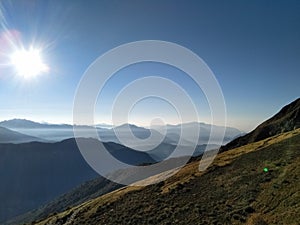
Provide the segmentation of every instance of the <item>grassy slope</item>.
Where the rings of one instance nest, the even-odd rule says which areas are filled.
[[[57,215],[51,216],[47,219],[36,224],[40,225],[49,224],[167,224],[249,224],[257,225],[262,224],[300,224],[300,188],[299,184],[300,178],[300,129],[282,134],[219,154],[206,172],[198,172],[198,161],[189,164],[174,176],[158,184],[145,187],[126,187],[84,203]],[[270,169],[268,173],[263,172],[264,166]],[[149,179],[161,178],[164,174],[160,175]]]

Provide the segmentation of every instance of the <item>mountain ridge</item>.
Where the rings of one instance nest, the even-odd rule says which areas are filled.
[[[50,128],[50,127],[54,128],[61,127],[70,128],[74,127],[72,125],[64,124],[56,124],[40,123],[25,119],[19,119],[15,118],[15,119],[1,121],[0,124],[0,126],[8,128],[46,128]]]
[[[229,149],[234,148],[250,143],[257,141],[282,133],[290,131],[296,129],[300,127],[300,98],[297,99],[280,109],[278,113],[273,116],[265,121],[254,129],[254,130],[247,134],[243,136],[237,138],[221,148],[221,151],[225,151]]]
[[[189,139],[182,139],[182,143],[185,145],[189,145],[196,141],[198,145],[207,144],[210,136],[210,130],[213,125],[218,136],[224,135],[221,133],[225,130],[224,143],[227,143],[236,137],[242,135],[241,131],[235,128],[229,127],[223,127],[215,125],[207,124],[200,122],[189,122],[191,123],[186,123],[174,125],[166,125],[166,135],[163,139],[164,133],[160,132],[165,129],[158,126],[151,129],[131,124],[124,124],[110,128],[100,128],[95,125],[95,127],[89,126],[76,126],[76,128],[80,129],[81,136],[86,138],[90,137],[97,138],[93,132],[96,127],[97,131],[102,142],[113,142],[122,144],[119,138],[132,143],[131,148],[136,142],[135,138],[130,133],[131,131],[136,138],[147,140],[151,134],[160,141],[162,138],[164,143],[173,144],[177,144],[180,138],[182,127],[185,131]],[[39,123],[24,119],[14,119],[0,122],[0,125],[18,132],[39,138],[45,142],[57,142],[74,137],[73,126],[66,124],[55,124]],[[200,134],[197,138],[195,134],[198,129],[200,130]],[[213,139],[211,144],[216,144]],[[119,137],[116,134],[120,135]]]
[[[18,132],[11,130],[7,128],[3,127],[0,126],[0,143],[12,143],[16,144],[17,143],[26,143],[36,141],[43,141],[42,139],[32,136],[28,135]]]

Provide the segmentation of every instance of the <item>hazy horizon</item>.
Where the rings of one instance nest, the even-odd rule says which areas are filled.
[[[153,124],[146,124],[136,123],[128,121],[128,123],[123,123],[117,124],[101,122],[96,122],[93,124],[73,124],[72,121],[70,123],[60,122],[52,122],[46,121],[44,120],[40,121],[24,118],[8,118],[10,119],[6,119],[0,120],[0,122],[16,120],[24,120],[47,125],[47,124],[52,125],[69,125],[90,126],[99,125],[116,126],[120,126],[126,124],[134,125],[146,128],[150,128],[152,126],[150,125],[158,126],[162,126],[167,125],[174,126],[182,124],[198,123],[201,124],[201,123],[209,125],[222,126],[217,124],[212,124],[201,121],[188,121],[181,123],[180,122],[176,123],[172,123],[160,124],[161,123]],[[237,128],[236,127],[228,126],[227,124],[227,127]]]
[[[72,118],[65,120],[54,120],[54,119],[50,117],[47,119],[36,119],[32,117],[17,117],[11,116],[6,118],[0,117],[0,121],[11,120],[15,119],[28,120],[39,123],[46,124],[56,124],[60,125],[61,124],[74,125]],[[231,123],[227,122],[226,126],[236,128],[243,132],[249,132],[255,129],[259,124],[273,116],[284,106],[295,100],[296,98],[291,101],[279,106],[277,110],[273,112],[271,112],[269,116],[265,118],[260,119],[262,120],[247,126],[243,126],[237,123]],[[191,123],[195,122],[209,124],[219,126],[219,124],[215,123],[214,124],[209,121],[201,121],[197,120],[199,121],[186,121],[181,123],[179,121],[171,123],[165,123],[165,125],[176,125],[184,123]],[[147,128],[151,126],[151,123],[145,123],[138,121],[130,121],[129,119],[128,124],[132,124],[143,127]],[[91,126],[94,125],[98,125],[102,124],[104,125],[113,126],[114,123],[110,120],[105,121],[101,121],[97,120],[94,124],[90,124]],[[123,124],[125,123],[123,123],[115,125],[118,126]],[[79,124],[82,125],[89,125],[87,124]]]

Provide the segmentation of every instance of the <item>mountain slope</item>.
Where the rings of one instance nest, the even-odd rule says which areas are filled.
[[[82,157],[76,144],[75,139],[70,139],[56,143],[42,143],[36,142],[21,144],[0,144],[0,174],[0,179],[1,183],[0,188],[0,223],[13,217],[39,207],[49,201],[67,192],[86,181],[99,177],[89,166]],[[109,152],[121,161],[135,165],[146,163],[152,163],[155,161],[147,154],[142,152],[138,152],[118,144],[112,143],[103,143]],[[97,140],[90,139],[90,141],[97,142]]]
[[[37,223],[38,225],[51,224],[151,224],[263,224],[300,224],[299,186],[300,160],[300,129],[292,131],[253,143],[219,154],[214,162],[206,172],[198,172],[198,160],[189,164],[174,176],[158,184],[145,187],[126,187],[87,202]],[[269,169],[268,173],[263,171],[265,167]],[[148,179],[158,179],[161,175]]]
[[[25,222],[47,218],[47,214],[48,215],[64,211],[68,208],[73,207],[80,204],[84,202],[95,198],[112,191],[123,186],[110,181],[102,177],[99,177],[87,182],[86,182],[81,185],[51,201],[43,206],[37,209],[31,211],[27,213],[12,219],[6,224],[22,224]],[[173,151],[175,146],[170,145],[166,144],[162,144],[162,145],[155,149],[154,152],[148,152],[153,159],[160,161],[161,159],[157,157],[156,151],[163,151],[164,156],[166,157]],[[194,155],[198,155],[203,152],[206,146],[198,146]],[[115,176],[124,176],[121,171],[117,171]],[[211,149],[215,148],[215,146],[210,146]],[[126,177],[127,173],[123,171]]]
[[[23,143],[35,141],[40,141],[42,140],[36,137],[27,135],[14,131],[8,129],[3,127],[0,127],[0,143]]]
[[[296,100],[282,108],[278,113],[271,118],[264,122],[251,132],[243,136],[236,139],[228,144],[222,148],[222,151],[230,149],[267,138],[278,134],[296,129],[300,127],[300,98],[296,99]]]
[[[26,213],[16,217],[6,222],[5,225],[24,224],[36,220],[46,219],[49,215],[57,214],[58,212],[62,212],[69,208],[70,208],[105,194],[113,191],[123,186],[112,182],[102,177],[98,177],[94,179],[86,182],[66,193],[58,197],[44,205],[38,208]]]

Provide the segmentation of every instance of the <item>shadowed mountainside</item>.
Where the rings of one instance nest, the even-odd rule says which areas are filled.
[[[50,215],[56,214],[58,212],[62,212],[69,208],[73,207],[87,201],[103,195],[107,193],[111,192],[123,186],[119,184],[113,182],[102,177],[99,177],[92,180],[85,182],[77,187],[60,196],[44,205],[38,208],[26,213],[16,217],[4,223],[5,225],[22,224],[30,222],[36,220],[40,220],[46,218]]]
[[[75,139],[70,139],[56,143],[42,143],[36,142],[20,144],[0,144],[0,178],[1,182],[0,189],[0,222],[4,221],[38,207],[79,185],[98,176],[89,166],[83,158],[78,149]],[[121,145],[113,143],[104,143],[105,146],[112,155],[121,161],[134,165],[138,165],[144,163],[153,163],[154,161],[148,154],[136,151]],[[90,142],[97,142],[97,140],[89,139],[85,139]]]

